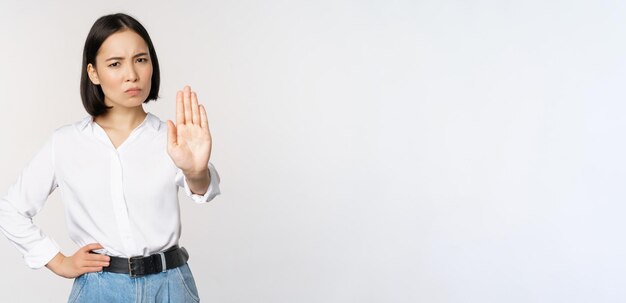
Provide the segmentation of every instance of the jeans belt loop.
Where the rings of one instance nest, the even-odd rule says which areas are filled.
[[[165,256],[163,252],[159,252],[160,257],[162,266],[162,271],[160,272],[166,272],[167,268],[166,267],[166,261]]]

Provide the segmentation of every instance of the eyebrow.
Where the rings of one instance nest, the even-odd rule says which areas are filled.
[[[106,59],[105,62],[107,61],[114,60],[120,60],[125,58],[122,57],[113,57]],[[145,56],[149,54],[145,52],[141,52],[143,53],[139,53],[133,56],[133,58],[139,57],[141,56]]]

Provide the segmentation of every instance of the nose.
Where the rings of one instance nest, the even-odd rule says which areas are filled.
[[[138,75],[135,69],[135,68],[132,64],[130,65],[126,65],[128,66],[126,74],[126,81],[129,82],[133,82],[137,81]]]

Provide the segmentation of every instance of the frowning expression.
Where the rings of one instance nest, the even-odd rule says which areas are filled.
[[[88,64],[87,68],[90,79],[95,84],[100,86],[105,96],[105,104],[109,106],[133,107],[140,106],[147,98],[150,92],[153,68],[148,47],[146,43],[141,36],[131,30],[126,29],[117,32],[109,36],[100,47],[96,55],[96,65]]]

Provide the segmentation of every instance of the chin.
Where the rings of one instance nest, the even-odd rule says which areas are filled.
[[[137,104],[141,104],[148,98],[147,94],[146,96],[137,96],[127,97],[127,100],[129,100],[129,103],[137,105]]]
[[[137,99],[133,99],[127,100],[127,101],[120,104],[121,105],[122,105],[125,107],[131,108],[141,106],[146,99],[136,98]],[[142,101],[139,100],[144,100]]]

